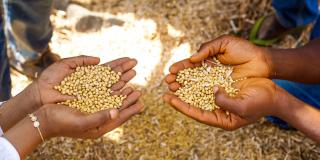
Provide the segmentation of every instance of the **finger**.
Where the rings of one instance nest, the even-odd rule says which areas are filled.
[[[114,71],[124,73],[130,70],[137,65],[137,60],[133,59],[130,59],[130,60],[117,66],[114,68],[113,69]]]
[[[126,95],[127,96],[134,91],[133,90],[131,87],[128,87],[126,88],[121,91],[116,91],[112,92],[112,95]]]
[[[200,66],[202,65],[199,63],[191,63],[189,59],[185,59],[183,60],[175,63],[169,68],[169,72],[173,74],[177,74],[179,71],[184,69],[189,68]]]
[[[202,123],[213,126],[221,128],[226,128],[227,125],[225,124],[231,123],[229,119],[229,116],[226,115],[225,111],[222,112],[210,111],[203,110],[199,108],[194,107],[179,99],[174,97],[174,98],[171,99],[171,104],[175,109],[184,114]]]
[[[75,69],[76,67],[88,65],[95,65],[99,64],[100,59],[97,57],[86,56],[82,55],[82,56],[67,58],[61,60],[62,63],[67,64],[70,68]]]
[[[134,91],[133,90],[131,87],[128,87],[126,88],[121,91],[120,90],[114,91],[110,94],[112,95],[126,95],[127,96]]]
[[[180,111],[182,111],[183,109],[184,113],[187,113],[190,108],[190,105],[187,103],[182,101],[175,95],[169,92],[168,92],[166,93],[165,93],[163,97],[164,101],[168,103],[174,107],[176,109]],[[177,104],[172,103],[174,102]],[[176,103],[177,102],[179,103]]]
[[[175,96],[171,98],[170,103],[175,109],[184,114],[190,117],[199,121],[202,120],[202,115],[204,111],[198,108],[193,107],[187,103],[181,100]]]
[[[60,93],[58,93],[59,97],[58,95],[56,103],[57,102],[63,102],[69,100],[73,100],[77,98],[76,96],[67,95],[63,95]]]
[[[133,88],[129,87],[125,88],[124,90],[122,90],[121,94],[124,95],[128,96],[130,94],[134,91]]]
[[[139,102],[121,111],[120,112],[119,116],[116,120],[116,124],[119,126],[120,125],[136,114],[140,113],[143,110],[144,106],[141,102]]]
[[[123,63],[127,62],[131,60],[129,57],[125,57],[121,58],[108,62],[102,65],[107,66],[109,66],[111,68],[115,68],[117,66],[122,64]]]
[[[225,111],[223,110],[206,111],[198,108],[193,107],[174,96],[174,95],[167,94],[164,96],[164,100],[172,105],[173,108],[187,116],[196,120],[202,123],[213,126],[221,128],[228,130],[233,130],[242,126],[246,123],[243,122],[246,121],[238,116],[232,114],[231,116],[227,115]]]
[[[244,104],[242,100],[238,97],[230,97],[225,91],[222,87],[214,86],[215,101],[216,104],[223,109],[229,111],[238,115],[242,115],[240,113],[244,106],[243,104]]]
[[[177,76],[172,74],[170,74],[165,77],[165,82],[169,84],[176,81]]]
[[[122,103],[122,105],[121,105],[119,110],[122,110],[128,107],[137,102],[141,95],[141,92],[139,91],[135,91],[130,87],[128,87],[124,89],[120,92],[121,91],[116,91],[111,94],[114,95],[126,95],[127,97]]]
[[[239,116],[232,113],[230,113],[227,115],[225,110],[217,109],[211,112],[214,114],[215,120],[211,120],[210,122],[213,122],[209,125],[217,127],[230,131],[237,129],[247,124],[249,124],[248,121],[249,120],[244,119]]]
[[[120,111],[127,108],[132,105],[136,103],[139,99],[141,96],[142,95],[140,91],[133,91],[132,93],[128,95],[126,99],[122,102],[122,104],[120,108]]]
[[[116,91],[120,90],[127,84],[123,81],[120,81],[118,82],[111,87],[111,90]]]
[[[120,112],[119,116],[111,122],[109,123],[107,123],[95,129],[93,129],[86,133],[82,136],[80,137],[87,138],[95,138],[99,137],[108,132],[120,126],[121,125],[133,116],[138,113],[144,108],[143,104],[139,103],[136,104]]]
[[[194,63],[203,61],[205,59],[211,56],[218,55],[216,54],[224,53],[226,49],[226,47],[225,47],[233,37],[231,36],[226,35],[205,43],[201,45],[201,46],[197,53],[192,56],[191,55],[190,61]]]
[[[171,92],[169,92],[165,93],[162,97],[162,98],[165,102],[170,104],[171,99],[173,95],[171,94],[169,93]]]
[[[174,92],[178,90],[181,86],[178,82],[174,82],[169,85],[169,89]]]
[[[202,123],[209,124],[207,125],[212,125],[221,127],[221,124],[219,124],[217,117],[213,112],[206,111],[195,107],[193,107],[187,103],[181,100],[175,96],[171,95],[166,95],[169,96],[169,100],[170,98],[169,102],[175,109],[184,114]],[[168,99],[166,97],[165,99],[167,99],[166,101],[168,101]]]
[[[116,109],[108,109],[110,110],[105,110],[101,111],[91,114],[86,115],[78,119],[78,121],[82,127],[83,130],[88,130],[92,128],[95,128],[102,125],[108,121],[115,119],[119,116],[119,111]]]
[[[121,76],[120,80],[126,82],[130,81],[130,80],[136,76],[136,71],[134,70],[130,70],[126,72],[122,75]]]
[[[123,88],[127,82],[134,78],[136,74],[136,71],[135,70],[131,70],[125,73],[126,74],[121,75],[120,80],[111,87],[112,90],[115,91],[119,90]]]

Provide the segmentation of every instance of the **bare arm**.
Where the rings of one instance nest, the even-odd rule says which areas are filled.
[[[320,83],[320,66],[319,68],[320,60],[320,39],[312,41],[305,46],[300,48],[292,49],[269,49],[269,56],[271,61],[271,65],[272,71],[271,76],[272,78],[283,79],[300,82],[309,83]]]
[[[18,123],[13,127],[11,128],[6,132],[4,137],[13,145],[18,152],[20,156],[21,159],[25,159],[25,158],[27,154],[32,152],[42,141],[40,136],[36,128],[33,127],[33,124],[29,117],[26,117]],[[43,118],[42,116],[38,114],[37,116],[41,123],[41,127],[47,125],[42,122]]]
[[[236,79],[244,77],[288,79],[286,80],[308,83],[320,83],[320,39],[315,40],[300,48],[292,49],[278,49],[261,47],[254,45],[248,41],[234,36],[223,36],[203,44],[200,48],[197,54],[193,55],[190,59],[190,62],[194,63],[198,63],[215,55],[222,63],[231,65],[235,68],[232,77]]]
[[[320,111],[313,107],[301,101],[290,95],[284,99],[281,103],[280,101],[281,105],[282,111],[278,113],[282,113],[278,116],[280,117],[286,121],[294,127],[312,139],[318,142],[320,142]]]
[[[23,91],[19,94],[11,99],[5,103],[3,105],[0,109],[0,125],[4,132],[5,132],[26,116],[29,113],[31,113],[35,111],[41,105],[36,103],[38,102],[34,100],[35,98],[34,93],[36,89],[33,88],[37,87],[34,83],[29,86]]]

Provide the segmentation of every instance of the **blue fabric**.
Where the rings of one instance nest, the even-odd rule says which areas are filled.
[[[11,95],[11,86],[10,73],[8,60],[6,52],[6,41],[5,36],[3,28],[3,21],[1,17],[0,18],[0,101],[5,101],[9,99]]]
[[[50,21],[50,17],[51,9],[53,4],[53,0],[3,0],[4,15],[5,21],[5,31],[9,46],[13,51],[14,58],[21,63],[24,63],[30,60],[34,60],[38,59],[42,55],[38,54],[43,51],[47,48],[51,38],[52,34],[52,27]]]
[[[320,38],[320,18],[319,14],[320,14],[318,6],[318,0],[273,0],[272,4],[276,11],[276,16],[279,21],[284,27],[289,28],[294,28],[304,26],[314,22],[314,26],[310,36],[310,40],[317,39],[315,38]],[[315,107],[320,108],[320,85],[311,85],[299,83],[283,80],[274,80],[275,83],[299,99]],[[268,116],[267,120],[275,124],[281,128],[288,129],[293,128],[289,124],[282,120],[276,117]]]
[[[313,25],[313,29],[310,36],[310,40],[314,40],[315,39],[320,38],[320,18],[318,18],[314,26]]]
[[[313,30],[310,37],[311,40],[320,37],[320,24],[319,15],[318,0],[272,0],[272,4],[276,11],[276,16],[279,21],[281,25],[287,28],[294,28],[303,26],[307,25],[311,23],[315,23]]]
[[[286,80],[273,80],[276,84],[283,88],[288,92],[297,98],[306,103],[319,109],[320,109],[320,84],[318,85],[313,85],[300,83],[288,81]],[[276,117],[269,116],[268,118],[267,116],[267,120],[277,125],[281,128],[288,129],[292,128],[289,124],[282,120]]]
[[[318,0],[273,0],[272,3],[273,7],[275,8],[277,17],[280,22],[284,27],[289,28],[294,28],[300,26],[302,26],[315,22],[318,17],[319,13],[318,4]]]

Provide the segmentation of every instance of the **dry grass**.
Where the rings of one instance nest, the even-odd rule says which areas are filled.
[[[218,1],[210,0],[72,0],[86,7],[95,13],[90,13],[104,18],[102,25],[102,29],[96,32],[84,33],[77,32],[75,23],[80,15],[88,12],[78,12],[71,17],[72,14],[63,12],[55,12],[52,19],[55,26],[54,35],[51,46],[54,51],[65,57],[83,54],[99,56],[104,61],[124,56],[137,57],[139,64],[136,69],[138,74],[132,83],[143,92],[142,101],[146,107],[145,111],[114,131],[97,140],[79,140],[67,138],[54,138],[41,145],[28,159],[148,159],[294,159],[317,159],[320,155],[320,146],[298,132],[281,130],[262,120],[257,123],[232,132],[228,132],[212,127],[201,124],[190,119],[177,112],[163,102],[161,96],[167,89],[162,80],[170,64],[185,57],[196,51],[200,44],[223,34],[236,34],[247,38],[249,29],[258,17],[272,12],[269,1],[265,0],[222,0]],[[295,38],[289,36],[275,47],[294,47],[307,41],[307,31],[299,39],[298,44]],[[14,74],[14,85],[22,81],[29,83],[20,75]],[[24,86],[15,86],[14,90],[16,94]],[[114,23],[115,18],[119,23]]]

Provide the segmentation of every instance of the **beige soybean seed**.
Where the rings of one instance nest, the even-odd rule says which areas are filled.
[[[121,72],[115,72],[109,67],[99,65],[95,66],[89,66],[77,67],[74,73],[71,74],[62,81],[59,86],[56,86],[53,88],[64,94],[72,95],[78,98],[73,100],[68,100],[64,102],[58,103],[65,105],[75,108],[83,112],[92,113],[102,110],[107,109],[116,108],[120,108],[121,105],[126,96],[122,95],[111,95],[112,91],[110,87],[120,80]]]
[[[232,84],[240,80],[233,80],[231,76],[233,69],[233,67],[221,64],[215,57],[211,60],[205,60],[208,63],[203,62],[201,66],[193,68],[189,68],[179,71],[177,75],[176,81],[184,86],[181,86],[175,93],[180,99],[193,106],[206,110],[211,111],[219,108],[215,103],[215,99],[213,89],[213,85],[218,85],[225,88],[226,92],[231,96],[235,96],[239,91],[238,89],[232,87]],[[213,65],[208,65],[207,63],[212,64]]]

